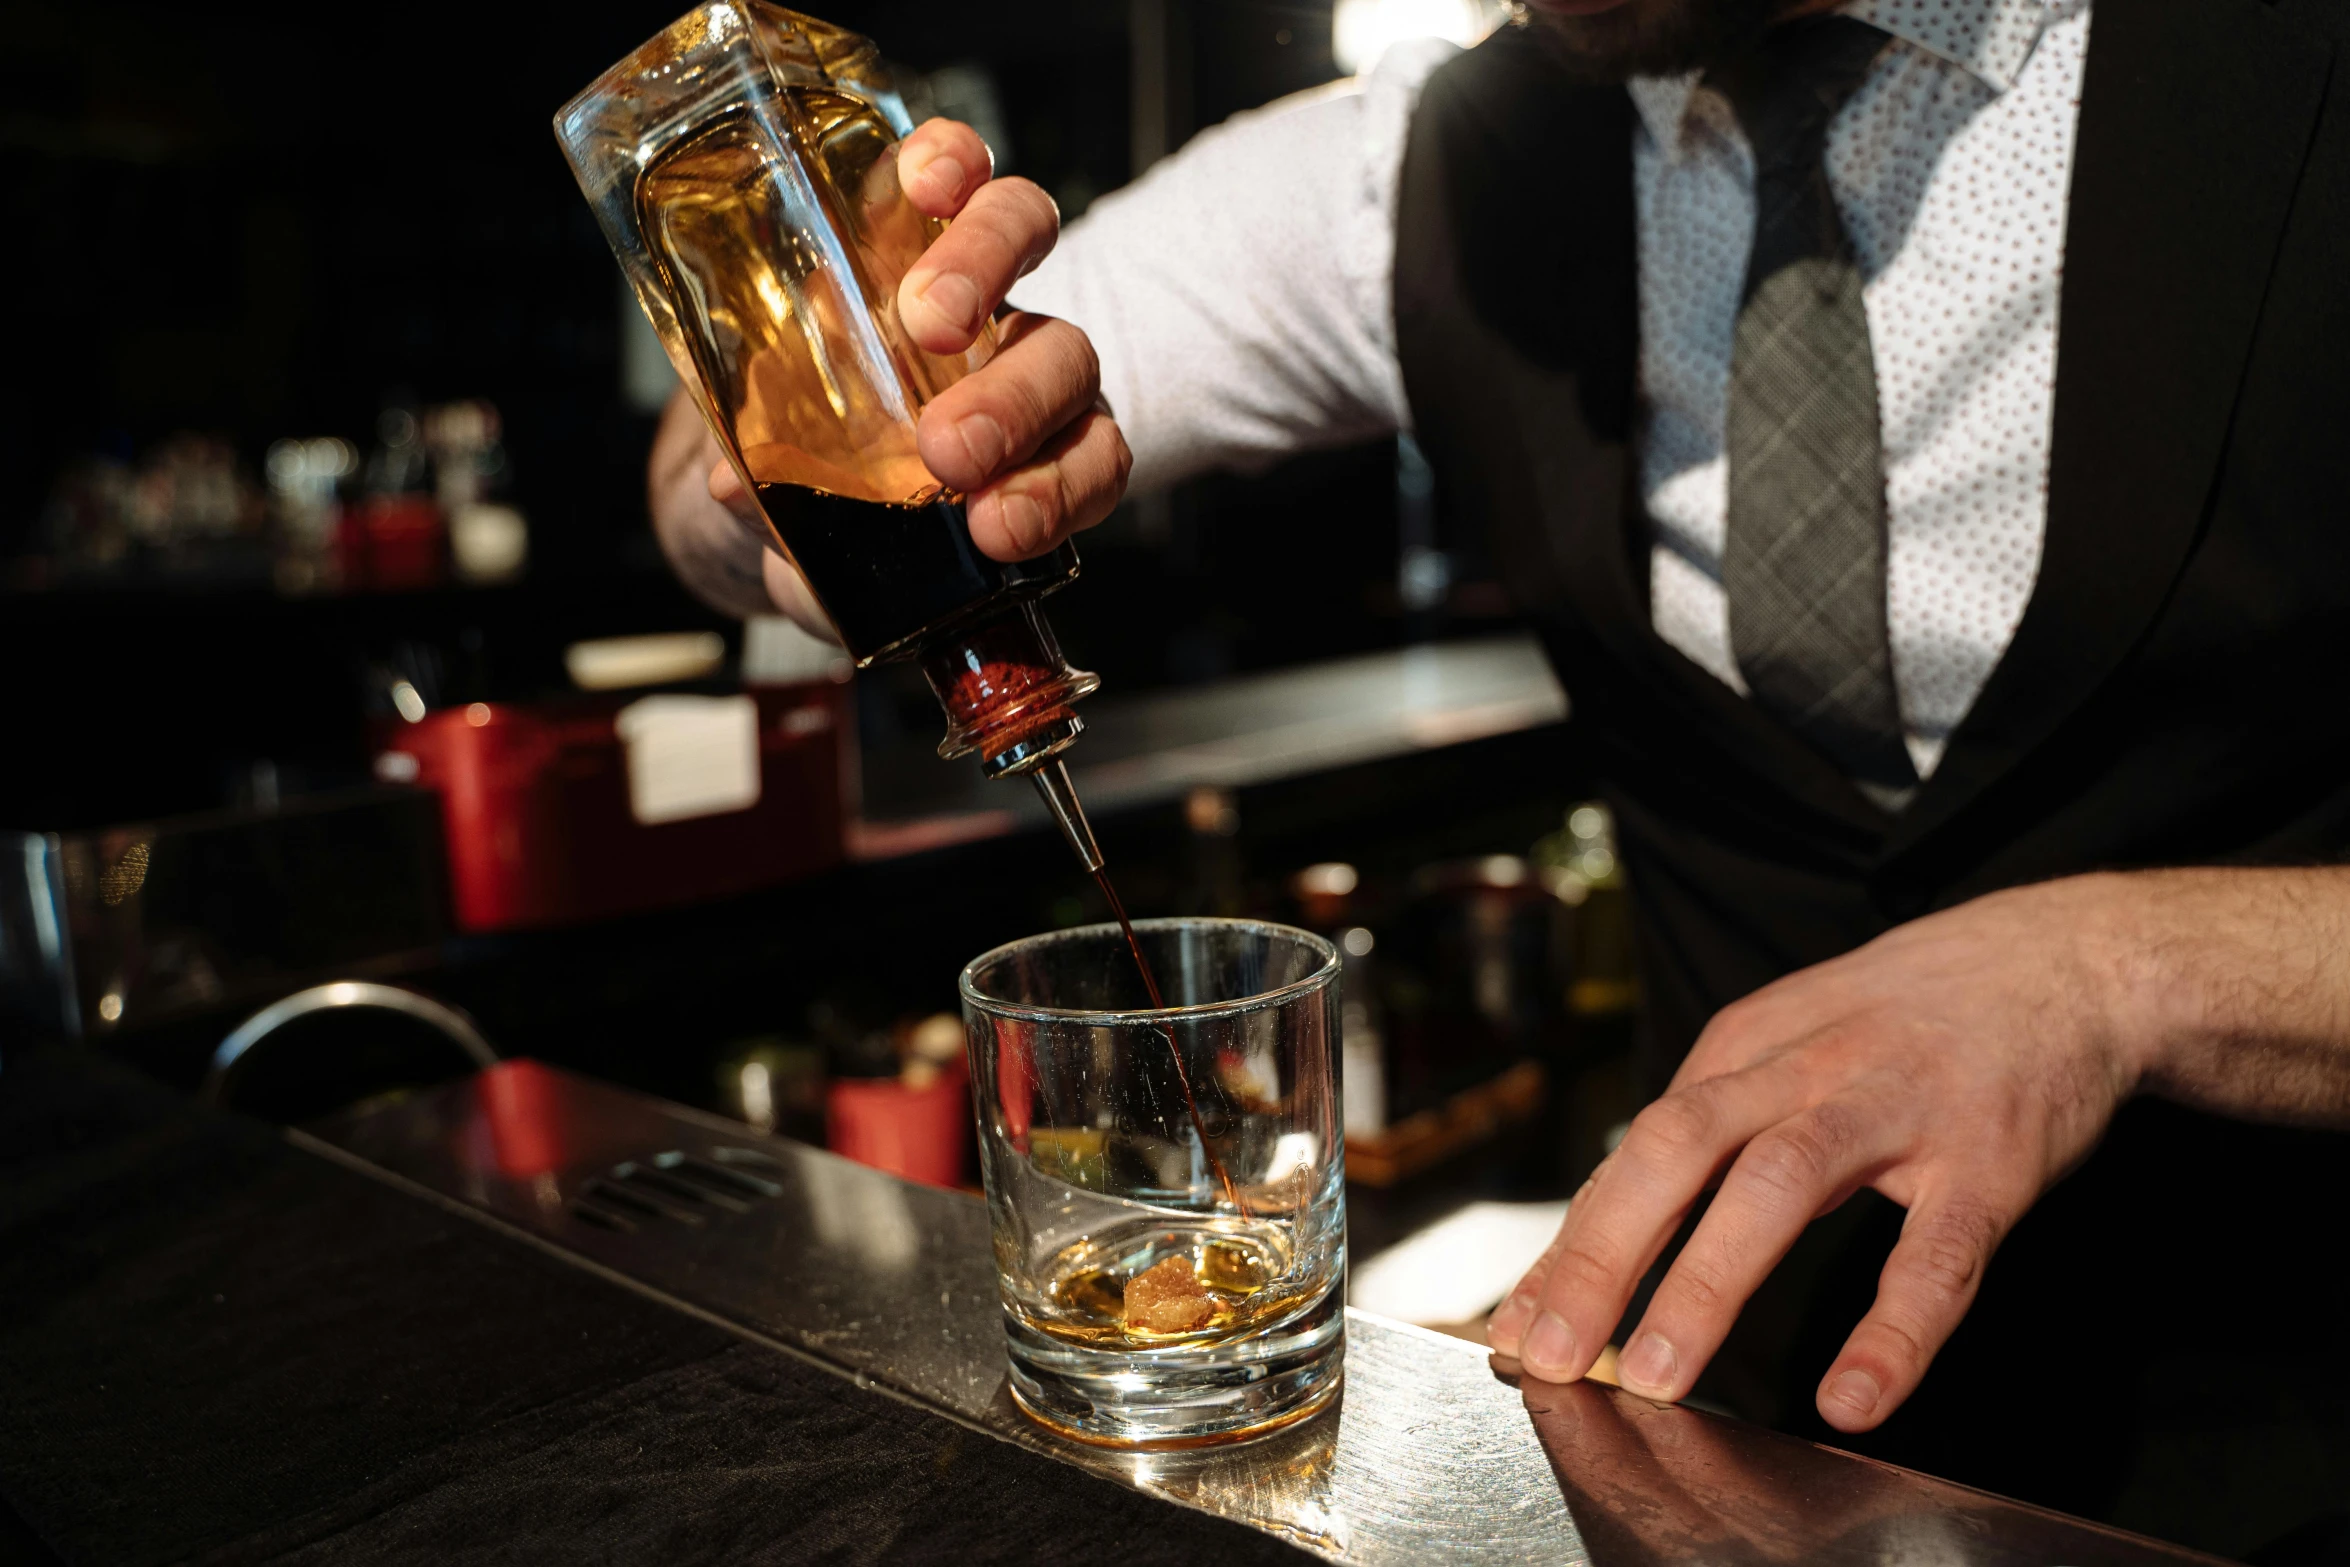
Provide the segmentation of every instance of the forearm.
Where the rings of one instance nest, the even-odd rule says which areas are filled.
[[[1101,358],[1103,391],[1134,452],[1132,487],[1142,493],[1212,471],[1253,471],[1298,452],[1393,435],[1408,413],[1393,352],[1390,262],[1394,243],[1393,199],[1403,142],[1422,81],[1450,50],[1424,42],[1394,49],[1368,81],[1316,90],[1241,115],[1198,136],[1134,185],[1099,199],[1037,271],[1012,289],[1013,304],[1071,321],[1090,336]]]
[[[2106,877],[2109,916],[2095,924],[2116,1017],[2143,1091],[2246,1119],[2350,1128],[2350,867],[2282,869],[2183,869]]]
[[[664,411],[653,445],[648,474],[648,506],[658,542],[677,575],[696,596],[725,614],[746,617],[776,613],[766,576],[765,547],[749,527],[710,495],[708,474],[721,455],[689,399],[681,391]]]

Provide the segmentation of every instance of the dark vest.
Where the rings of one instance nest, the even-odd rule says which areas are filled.
[[[1541,630],[1574,706],[1573,725],[1616,815],[1639,904],[1654,1064],[1668,1071],[1715,1009],[1777,976],[1852,948],[1898,922],[2000,887],[2105,867],[2334,860],[2350,845],[2350,90],[2334,67],[2350,11],[2338,0],[2114,0],[2094,12],[2068,223],[2045,549],[2035,592],[2013,642],[1909,810],[1887,817],[1805,744],[1653,634],[1635,474],[1637,269],[1630,154],[1635,112],[1621,88],[1575,84],[1546,57],[1533,31],[1506,28],[1431,77],[1411,129],[1400,192],[1395,300],[1399,355],[1417,431],[1452,513],[1482,525],[1522,610]]]

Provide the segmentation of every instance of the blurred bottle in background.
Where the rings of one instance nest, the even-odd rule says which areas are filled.
[[[826,1071],[823,1051],[816,1045],[771,1035],[742,1040],[725,1054],[718,1068],[719,1101],[728,1111],[756,1130],[821,1145],[825,1128]]]
[[[135,464],[109,456],[93,456],[69,465],[52,490],[41,530],[49,553],[41,562],[12,573],[30,585],[153,577],[238,584],[268,574],[267,503],[230,444],[212,436],[182,432],[160,442]]]
[[[273,579],[280,592],[292,596],[340,590],[343,566],[336,542],[342,521],[342,486],[358,472],[358,454],[351,444],[335,436],[280,440],[271,446],[264,461],[276,531]]]
[[[272,586],[285,596],[434,586],[454,572],[467,585],[502,583],[521,575],[528,557],[527,526],[505,495],[509,475],[496,407],[474,398],[416,411],[402,404],[386,408],[364,462],[353,443],[332,435],[280,439],[267,447],[258,484],[230,442],[186,431],[169,436],[136,460],[98,453],[69,463],[50,492],[37,538],[41,552],[10,564],[6,576],[18,587],[129,583],[152,578],[225,587]]]
[[[1558,926],[1557,971],[1563,976],[1568,1035],[1561,1066],[1560,1179],[1571,1190],[1619,1140],[1640,1099],[1634,1049],[1640,990],[1635,962],[1629,889],[1616,847],[1611,814],[1602,802],[1590,801],[1572,807],[1560,830],[1536,842],[1528,857],[1565,916]]]
[[[1573,915],[1560,926],[1565,939],[1560,966],[1567,977],[1566,1006],[1585,1033],[1615,1023],[1627,1028],[1639,1001],[1627,889],[1607,806],[1597,801],[1580,803],[1568,812],[1561,830],[1536,842],[1528,857],[1547,888]]]
[[[423,443],[432,460],[436,496],[445,522],[456,578],[472,586],[507,582],[521,575],[528,557],[528,532],[522,513],[502,499],[508,473],[497,408],[486,400],[472,399],[429,408],[423,418]]]
[[[1246,883],[1246,866],[1238,839],[1241,821],[1234,791],[1205,785],[1188,791],[1184,801],[1184,819],[1188,834],[1189,854],[1184,887],[1176,903],[1176,912],[1234,918],[1249,913]]]
[[[377,423],[377,440],[365,463],[360,502],[345,516],[341,532],[341,576],[346,589],[397,591],[437,586],[443,579],[444,531],[439,507],[432,489],[431,465],[417,413],[409,407],[395,405],[384,410]]]
[[[1342,1115],[1349,1137],[1368,1137],[1384,1131],[1389,1123],[1384,1017],[1373,958],[1378,946],[1374,931],[1357,917],[1352,901],[1361,884],[1357,868],[1341,861],[1308,866],[1291,877],[1290,889],[1304,925],[1331,940],[1341,957]]]

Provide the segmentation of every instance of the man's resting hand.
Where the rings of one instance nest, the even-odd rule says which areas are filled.
[[[1491,1319],[1491,1344],[1545,1381],[1580,1378],[1608,1340],[1636,1287],[1706,1189],[1720,1188],[1623,1348],[1619,1372],[1625,1388],[1665,1400],[1686,1396],[1748,1298],[1809,1222],[1867,1186],[1908,1210],[1874,1303],[1821,1380],[1818,1409],[1847,1433],[1874,1428],[1908,1397],[1972,1301],[1995,1248],[2037,1197],[2091,1152],[2121,1101],[2142,1089],[2247,1118],[2342,1126],[2350,1115],[2350,871],[2176,870],[2081,877],[1993,894],[1898,928],[1848,955],[1789,976],[1724,1009],[1709,1024],[1665,1095],[1645,1110],[1575,1199],[1557,1239]]]

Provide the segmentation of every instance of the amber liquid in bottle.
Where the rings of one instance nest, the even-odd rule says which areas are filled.
[[[851,93],[795,86],[782,94],[793,137],[812,157],[811,177],[797,182],[778,173],[769,130],[744,113],[721,116],[664,151],[637,179],[637,217],[675,304],[686,347],[752,481],[760,508],[859,662],[918,656],[951,721],[945,755],[977,751],[987,774],[1030,773],[1115,914],[1154,1010],[1163,998],[1056,754],[1081,730],[1069,704],[1094,688],[1094,677],[1068,668],[1034,601],[1076,577],[1076,557],[1067,545],[1035,561],[1004,565],[975,549],[961,498],[944,493],[914,448],[917,408],[972,369],[990,343],[967,355],[931,355],[895,338],[895,285],[941,230],[908,203],[895,183],[894,134],[871,106]],[[1211,1143],[1173,1029],[1161,1025],[1191,1122],[1226,1203],[1245,1216],[1249,1208]],[[856,350],[875,330],[894,341],[891,375],[857,374]]]
[[[1013,601],[1058,585],[1060,561],[1054,556],[1008,567],[981,554],[970,538],[963,502],[947,496],[898,504],[856,500],[791,483],[759,482],[754,490],[765,516],[821,600],[851,654],[863,662],[915,652],[939,631],[981,620],[997,601]]]
[[[894,287],[939,231],[904,199],[895,182],[894,135],[869,105],[849,94],[799,87],[782,94],[793,133],[808,156],[807,178],[791,179],[771,154],[772,130],[742,113],[723,115],[667,148],[637,179],[637,221],[661,270],[688,353],[770,523],[860,662],[913,655],[947,629],[972,624],[1073,580],[1076,558],[1066,547],[1038,560],[1006,566],[973,547],[962,505],[925,468],[914,441],[920,407],[987,357],[991,337],[963,355],[933,355],[897,338]]]

